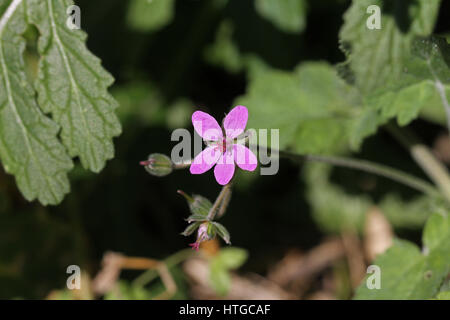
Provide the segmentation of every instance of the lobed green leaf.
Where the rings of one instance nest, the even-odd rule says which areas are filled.
[[[45,116],[39,108],[35,100],[35,92],[28,82],[25,72],[25,66],[23,58],[23,52],[25,48],[25,42],[21,35],[25,32],[27,27],[25,7],[25,1],[16,0],[12,1],[3,1],[2,5],[9,3],[8,7],[2,6],[5,10],[0,20],[0,157],[6,172],[14,175],[19,189],[28,201],[37,199],[43,204],[56,204],[60,202],[70,189],[67,173],[73,165],[63,146],[57,138],[59,128],[57,124]]]
[[[362,283],[356,292],[355,299],[426,299],[435,297],[445,279],[450,272],[450,264],[448,263],[450,256],[450,219],[446,211],[445,213],[435,213],[429,219],[425,227],[423,237],[423,248],[422,253],[417,246],[407,241],[400,240],[396,240],[393,246],[375,260],[374,264],[379,266],[381,270],[381,289],[369,289],[366,285],[366,278]]]
[[[71,30],[66,25],[67,16],[66,9],[74,2],[70,0],[53,1],[49,0],[27,0],[28,20],[37,26],[40,33],[38,48],[41,57],[36,85],[39,104],[44,111],[52,114],[54,120],[62,127],[61,138],[71,157],[79,157],[84,168],[97,172],[101,171],[106,161],[114,157],[114,148],[112,138],[121,134],[121,127],[114,110],[118,105],[106,89],[114,82],[112,76],[101,67],[100,60],[87,49],[85,44],[86,34],[81,30]]]

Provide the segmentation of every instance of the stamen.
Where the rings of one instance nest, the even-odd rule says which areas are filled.
[[[225,153],[227,148],[226,149],[226,145],[227,143],[226,138],[223,138],[222,145],[222,153]]]

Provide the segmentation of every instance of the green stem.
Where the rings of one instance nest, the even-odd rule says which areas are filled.
[[[195,252],[190,249],[184,249],[179,251],[162,261],[169,269],[174,266],[182,262],[192,256]],[[159,276],[155,269],[149,269],[143,273],[132,282],[133,286],[143,287],[144,286]]]
[[[431,151],[414,136],[412,132],[407,131],[406,129],[402,130],[394,125],[389,125],[385,127],[410,153],[413,158],[416,162],[437,186],[446,199],[450,202],[450,176],[448,171],[444,165],[440,161],[436,159]]]
[[[220,219],[225,213],[229,203],[231,199],[232,192],[231,187],[227,190],[230,190],[224,196],[222,200],[222,202],[215,218],[218,219]]]
[[[368,161],[341,157],[330,156],[308,155],[301,155],[290,152],[282,151],[278,151],[280,157],[285,157],[298,162],[308,161],[321,162],[343,167],[354,169],[371,173],[388,178],[408,186],[419,191],[432,196],[436,196],[440,194],[431,184],[423,180],[393,168]]]
[[[231,193],[231,188],[232,182],[231,182],[224,186],[216,199],[207,216],[207,220],[212,221],[215,217],[217,212],[220,211],[220,215],[221,217],[224,213],[225,209],[222,210],[222,205],[223,207],[224,200],[227,200],[225,206],[227,205],[230,199]]]

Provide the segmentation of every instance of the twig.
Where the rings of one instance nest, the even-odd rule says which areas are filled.
[[[417,137],[415,137],[412,133],[405,130],[401,130],[397,127],[389,124],[386,128],[411,154],[413,158],[417,163],[437,186],[448,201],[450,201],[450,176],[445,166],[438,160],[435,157],[427,147],[419,142]]]
[[[308,161],[321,162],[343,167],[354,169],[371,173],[388,178],[408,186],[419,191],[432,196],[437,196],[440,194],[433,185],[421,179],[396,169],[383,165],[364,160],[354,159],[342,157],[330,156],[308,155],[302,155],[284,151],[278,151],[280,157],[285,157],[298,162]]]
[[[163,263],[169,268],[176,265],[194,255],[195,251],[188,249],[183,250],[179,251],[160,262]],[[133,280],[133,285],[142,287],[154,279],[157,278],[158,274],[155,269],[149,269],[140,275],[140,276]]]

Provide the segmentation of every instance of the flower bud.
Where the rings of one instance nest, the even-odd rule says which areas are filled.
[[[212,207],[212,203],[206,198],[202,196],[198,195],[193,195],[192,197],[187,194],[181,190],[176,191],[183,196],[187,200],[191,214],[186,220],[190,223],[190,222],[195,221],[203,221],[208,220],[207,216]]]
[[[145,166],[145,169],[152,175],[156,176],[161,177],[165,176],[169,174],[173,171],[173,163],[169,157],[163,154],[156,153],[148,155],[148,160],[139,162],[141,165]]]
[[[213,236],[211,233],[211,224],[208,222],[204,222],[198,227],[197,236],[197,240],[193,243],[189,244],[192,248],[198,251],[200,244],[205,241],[209,240],[213,238]]]

